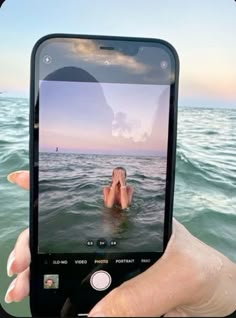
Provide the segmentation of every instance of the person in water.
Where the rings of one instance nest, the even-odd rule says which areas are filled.
[[[44,283],[44,288],[47,289],[55,289],[56,287],[54,280],[50,278],[48,278]]]
[[[106,207],[111,208],[116,205],[120,206],[123,209],[127,208],[131,203],[133,194],[133,190],[132,187],[131,187],[126,184],[126,175],[127,177],[126,170],[122,167],[118,167],[113,170],[112,175],[112,181],[111,186],[104,187],[103,191],[104,203]]]

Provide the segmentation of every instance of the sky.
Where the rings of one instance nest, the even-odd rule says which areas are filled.
[[[70,33],[131,36],[160,38],[169,41],[177,50],[180,60],[180,77],[179,106],[236,107],[236,65],[235,61],[236,51],[236,0],[150,0],[146,1],[140,0],[123,0],[117,1],[101,0],[97,1],[79,0],[34,0],[6,0],[0,11],[0,91],[4,91],[6,96],[29,97],[29,82],[30,56],[33,45],[41,37],[50,33]]]
[[[169,85],[148,85],[105,83],[83,83],[55,81],[41,81],[40,86],[40,98],[39,121],[40,122],[39,143],[40,151],[49,152],[55,152],[57,146],[60,152],[68,152],[91,153],[127,155],[159,155],[166,156],[167,152],[168,122],[168,112],[169,96],[170,90]]]

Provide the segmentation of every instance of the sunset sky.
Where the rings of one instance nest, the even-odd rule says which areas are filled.
[[[40,92],[40,109],[39,113],[40,131],[39,139],[40,151],[50,152],[54,152],[57,146],[60,152],[72,152],[89,153],[145,155],[166,155],[167,147],[168,125],[169,86],[165,85],[143,85],[123,84],[105,83],[107,84],[46,81],[42,81]]]
[[[236,48],[235,36],[236,32],[236,2],[232,0],[201,0],[197,1],[191,0],[150,0],[146,1],[136,0],[125,0],[115,1],[101,0],[97,1],[77,0],[64,1],[52,0],[31,1],[23,0],[19,1],[6,0],[0,11],[0,91],[4,91],[6,96],[20,96],[29,97],[29,78],[30,56],[32,48],[37,39],[49,33],[70,33],[118,35],[163,38],[174,45],[179,55],[181,68],[179,105],[187,106],[236,107],[236,68],[235,64]]]

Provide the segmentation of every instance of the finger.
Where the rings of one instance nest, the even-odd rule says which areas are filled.
[[[136,317],[134,316],[144,317],[161,316],[186,301],[186,290],[189,290],[188,282],[192,279],[187,267],[183,269],[182,264],[178,264],[178,259],[173,258],[171,259],[161,259],[146,271],[140,275],[126,282],[112,291],[93,308],[88,317],[97,317],[101,316],[110,317]]]
[[[14,183],[27,190],[29,189],[29,171],[17,171],[10,173],[7,177],[8,181],[12,183]]]
[[[5,302],[8,303],[14,302],[18,302],[24,299],[29,293],[29,268],[28,268],[23,272],[21,273],[13,280],[8,289],[5,296]]]
[[[15,273],[19,273],[23,271],[29,266],[30,260],[29,239],[29,229],[25,229],[19,236],[15,245],[15,246],[8,259],[7,266],[7,272],[10,277]]]

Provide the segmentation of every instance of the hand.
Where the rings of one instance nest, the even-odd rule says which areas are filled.
[[[118,173],[119,179],[120,185],[123,186],[125,185],[125,172],[123,170],[119,170],[119,173],[118,171],[119,174]]]
[[[222,254],[202,242],[188,232],[186,228],[174,219],[173,222],[173,232],[164,255],[151,267],[143,273],[128,281],[112,291],[95,306],[89,314],[89,317],[149,317],[153,316],[178,317],[214,317],[227,316],[236,310],[236,265]]]
[[[202,242],[192,235],[178,222],[174,219],[173,224],[173,232],[164,255],[151,267],[143,273],[124,283],[119,287],[113,290],[94,307],[89,316],[99,317],[104,316],[110,317],[115,316],[119,317],[150,316],[160,316],[165,314],[165,317],[199,317],[226,316],[236,310],[236,265],[222,254]],[[20,301],[29,294],[29,272],[30,254],[28,245],[29,235],[28,229],[20,234],[14,249],[9,258],[8,265],[8,274],[18,273],[13,287],[8,293],[6,297],[8,301]],[[29,187],[28,176],[27,172],[22,172],[16,176],[14,174],[14,182],[25,188]]]
[[[114,171],[114,172],[112,180],[112,186],[115,187],[119,182],[119,171],[115,170]]]
[[[13,250],[10,254],[8,259],[7,270],[8,276],[13,276],[13,274],[17,274],[17,276],[12,282],[9,287],[5,297],[5,302],[9,303],[13,301],[17,302],[22,300],[24,298],[29,294],[29,267],[30,261],[29,238],[29,229],[25,229],[19,236]],[[25,189],[29,189],[29,171],[17,171],[19,172],[14,172],[8,175],[7,179],[11,182],[16,184]]]
[[[7,176],[8,181],[12,183],[14,183],[27,190],[29,190],[29,171],[23,170],[25,171],[18,171],[11,173]]]

